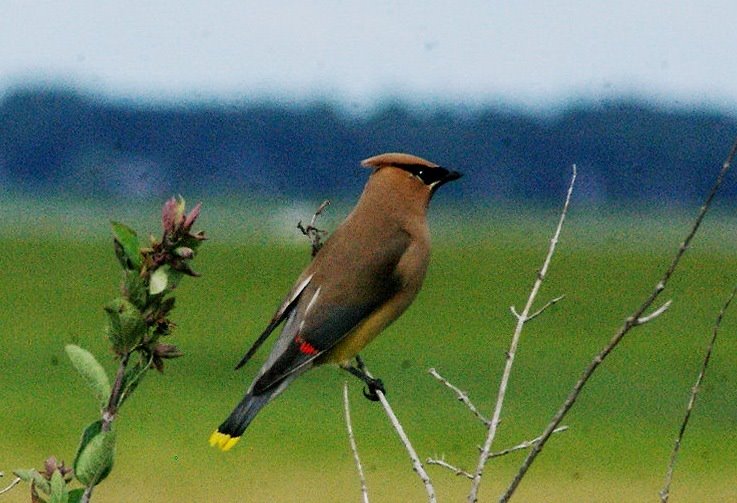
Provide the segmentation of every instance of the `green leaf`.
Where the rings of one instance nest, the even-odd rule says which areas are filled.
[[[14,470],[13,474],[24,482],[28,482],[33,483],[37,487],[43,492],[47,494],[51,491],[51,486],[47,480],[34,467],[29,470]]]
[[[185,275],[181,272],[176,270],[170,269],[168,274],[169,278],[169,287],[171,290],[175,289],[181,280]]]
[[[142,259],[140,251],[140,245],[138,237],[135,231],[124,224],[113,221],[111,223],[115,241],[120,246],[116,246],[116,253],[123,266],[127,269],[140,270],[142,263]]]
[[[168,282],[168,276],[166,267],[160,267],[151,274],[149,286],[149,293],[152,295],[156,295],[162,292],[167,288]]]
[[[77,451],[75,455],[73,466],[74,471],[76,472],[77,468],[78,461],[81,454],[87,446],[92,439],[102,431],[102,420],[96,420],[88,425],[83,432],[80,441]]]
[[[121,395],[120,406],[124,403],[138,386],[147,372],[149,367],[149,363],[143,359],[141,355],[138,362],[134,365],[127,367],[124,375],[122,385],[123,391]]]
[[[50,496],[49,503],[67,503],[68,499],[68,494],[66,490],[66,484],[60,471],[55,470],[51,476],[50,485]]]
[[[125,294],[130,302],[141,310],[145,309],[148,299],[148,294],[145,281],[137,271],[126,271],[124,279],[124,288]]]
[[[147,324],[141,313],[135,305],[123,298],[116,298],[105,307],[105,310],[108,315],[108,336],[116,353],[121,354],[128,352],[139,344],[143,339],[147,332]]]
[[[33,472],[39,473],[34,469],[18,469],[13,471],[14,475],[15,475],[23,481],[29,483],[33,481]]]
[[[102,422],[100,421],[93,423],[85,430],[79,450],[74,462],[74,472],[77,479],[83,484],[87,486],[92,485],[97,485],[105,479],[112,469],[115,451],[115,435],[114,431],[99,431],[94,435],[94,430],[101,430]]]
[[[68,502],[66,503],[80,503],[83,495],[84,493],[84,489],[79,488],[68,492]]]
[[[101,407],[105,406],[109,399],[111,391],[111,386],[108,377],[103,368],[91,353],[81,347],[71,344],[64,347],[67,354],[73,365],[85,381],[92,389]]]

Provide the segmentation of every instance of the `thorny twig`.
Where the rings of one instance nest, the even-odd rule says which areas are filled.
[[[715,196],[720,188],[737,152],[737,139],[735,139],[728,155],[690,230],[679,247],[672,261],[652,291],[642,304],[625,321],[609,342],[594,358],[584,371],[564,402],[552,419],[541,436],[541,441],[534,446],[521,466],[518,472],[499,501],[504,502],[509,500],[541,450],[543,449],[552,432],[559,424],[574,404],[579,394],[594,372],[610,353],[614,350],[624,337],[632,328],[642,325],[642,320],[652,321],[652,316],[642,317],[658,298],[676,269],[698,230]]]
[[[698,376],[691,392],[684,417],[680,427],[678,435],[675,441],[667,471],[663,488],[659,494],[662,503],[667,503],[669,497],[674,468],[678,455],[681,443],[683,439],[700,387],[705,375],[718,334],[721,323],[724,316],[732,301],[737,294],[737,285],[730,294],[719,312],[712,330],[712,336],[707,348]]]
[[[496,403],[486,439],[483,445],[468,497],[468,503],[474,503],[478,501],[478,493],[484,468],[490,456],[492,444],[497,432],[497,428],[500,422],[501,413],[516,352],[524,324],[531,319],[529,315],[538,292],[544,280],[558,241],[562,227],[566,217],[577,175],[576,165],[572,165],[572,175],[559,221],[553,236],[550,241],[550,245],[542,266],[538,273],[525,306],[521,314],[517,315],[517,323],[507,355],[506,363],[500,383]]]
[[[353,455],[361,486],[362,499],[363,503],[369,503],[367,484],[359,454],[353,431],[350,410],[348,391],[348,386],[347,382],[344,382],[343,389],[343,395],[344,413],[349,441]]]
[[[324,243],[323,242],[323,238],[329,233],[325,230],[319,229],[315,226],[317,219],[330,204],[330,200],[324,200],[313,215],[309,225],[304,227],[301,220],[298,222],[297,227],[310,241],[312,246],[312,258],[316,255]]]

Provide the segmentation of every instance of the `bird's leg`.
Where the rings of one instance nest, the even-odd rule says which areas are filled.
[[[342,367],[347,371],[361,380],[366,383],[368,387],[368,392],[364,388],[363,393],[366,398],[372,401],[378,401],[379,398],[376,392],[379,391],[386,395],[386,391],[381,379],[370,377],[365,370],[365,365],[361,357],[357,355],[356,360],[357,366],[348,366]]]

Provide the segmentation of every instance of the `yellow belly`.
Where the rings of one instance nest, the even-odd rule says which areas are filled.
[[[318,363],[335,363],[343,366],[348,365],[353,358],[382,331],[390,324],[404,311],[411,301],[402,295],[397,295],[374,312],[353,329],[350,333],[328,352],[320,356]]]

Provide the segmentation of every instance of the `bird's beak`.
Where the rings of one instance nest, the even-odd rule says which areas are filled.
[[[449,182],[456,180],[462,176],[462,173],[452,170],[446,170],[449,172],[445,176],[431,185],[431,190],[433,193],[441,186]]]
[[[450,170],[446,176],[442,181],[442,184],[459,179],[464,175],[458,171]]]

